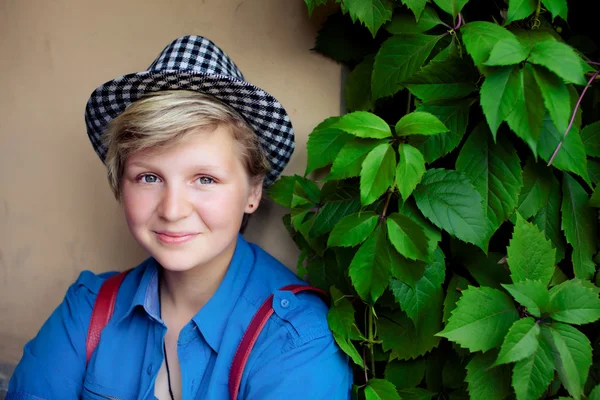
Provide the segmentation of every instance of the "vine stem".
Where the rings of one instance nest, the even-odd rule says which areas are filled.
[[[365,381],[367,384],[369,380],[368,377],[366,362],[366,358],[365,349],[363,346],[363,365],[365,380]]]
[[[580,106],[582,100],[588,88],[589,88],[596,77],[600,73],[600,69],[592,75],[586,86],[582,92],[577,102],[569,124],[564,134],[563,138],[558,144],[547,165],[547,166],[551,166],[553,161],[557,155],[561,147],[563,142],[571,128],[574,122],[575,117],[578,110]]]
[[[370,351],[371,370],[372,376],[375,377],[375,367],[374,348],[373,341],[374,337],[373,330],[373,313],[371,309],[368,316],[369,341],[370,341],[369,347]]]
[[[387,210],[388,207],[394,190],[394,187],[392,187],[389,191],[386,200],[382,213],[380,217],[380,220],[382,220],[385,218]]]
[[[461,13],[458,13],[458,20],[457,25],[452,29],[455,31],[459,29],[463,22],[462,15]]]

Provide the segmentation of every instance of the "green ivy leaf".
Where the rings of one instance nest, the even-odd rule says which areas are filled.
[[[561,140],[563,140],[562,147],[553,161],[553,166],[564,171],[572,172],[582,177],[587,182],[589,182],[589,176],[587,170],[587,163],[585,149],[580,136],[576,129],[571,129],[567,137],[563,141],[564,132],[559,132],[548,115],[546,115],[543,121],[540,140],[538,146],[539,154],[545,161],[549,161],[557,146]]]
[[[558,15],[565,21],[567,20],[568,8],[566,0],[541,0],[544,7],[550,11],[552,15],[553,21]]]
[[[535,44],[544,41],[553,40],[562,41],[561,36],[556,32],[554,28],[550,25],[546,23],[542,23],[539,29],[512,28],[511,31],[521,42],[530,52]],[[544,20],[540,20],[541,23]]]
[[[426,5],[428,0],[401,0],[402,4],[406,5],[413,13],[417,21],[424,17],[424,10],[426,9]]]
[[[600,400],[600,385],[597,385],[591,392],[589,396],[588,397],[589,400]]]
[[[581,132],[581,139],[585,147],[586,152],[589,156],[596,157],[600,157],[600,121],[597,121],[584,127]]]
[[[556,250],[556,262],[561,261],[564,257],[566,249],[566,244],[563,232],[560,227],[561,220],[560,213],[560,207],[562,194],[560,189],[560,185],[557,179],[550,173],[550,191],[542,207],[535,216],[532,222],[545,234],[546,238],[550,240]]]
[[[548,201],[548,197],[552,187],[552,180],[553,176],[550,168],[544,164],[537,162],[531,157],[527,161],[523,171],[523,180],[524,184],[519,197],[519,201],[518,212],[523,218],[528,219],[538,213]]]
[[[410,145],[401,143],[398,147],[399,160],[395,174],[395,184],[405,202],[420,182],[425,171],[425,161],[421,152],[417,149]]]
[[[392,18],[393,4],[390,0],[343,0],[343,4],[347,9],[351,17],[354,22],[359,21],[365,25],[369,30],[374,38],[375,37],[380,27]]]
[[[540,90],[544,100],[544,104],[550,115],[551,119],[560,132],[565,132],[567,128],[572,111],[571,106],[571,97],[568,89],[564,82],[555,74],[550,72],[546,68],[535,65],[533,67],[533,74]]]
[[[379,219],[379,214],[369,211],[349,215],[340,220],[333,229],[328,240],[328,247],[340,246],[345,247],[355,246],[361,243],[368,238],[375,228]]]
[[[356,290],[362,299],[369,303],[375,302],[381,296],[388,285],[390,277],[389,253],[388,244],[384,229],[379,227],[364,244],[363,243],[355,255],[349,267],[349,275]]]
[[[382,119],[374,114],[363,111],[358,111],[343,115],[339,120],[330,127],[332,127],[362,138],[367,138],[384,139],[392,136],[392,135],[389,125]]]
[[[398,213],[393,213],[387,217],[386,224],[390,241],[398,252],[403,256],[409,259],[414,260],[429,261],[430,257],[428,254],[428,238],[420,225],[408,217]]]
[[[596,188],[592,194],[591,196],[588,204],[592,207],[596,208],[600,208],[600,189],[598,188]]]
[[[424,389],[418,388],[410,388],[404,389],[398,391],[399,395],[400,395],[402,400],[431,400],[436,393]]]
[[[433,135],[448,132],[448,128],[435,116],[429,113],[420,111],[415,111],[402,117],[398,122],[395,127],[396,134],[399,136],[418,135]]]
[[[550,384],[554,375],[554,363],[552,351],[549,345],[543,340],[538,340],[538,345],[534,352],[528,357],[516,363],[513,370],[512,381],[512,385],[515,391],[517,400],[535,400],[541,397]]]
[[[390,287],[398,303],[402,309],[417,326],[422,318],[429,318],[429,310],[437,305],[441,303],[443,295],[442,287],[445,277],[445,270],[444,255],[442,251],[438,249],[434,254],[435,260],[426,266],[424,274],[412,287],[400,281],[392,279]]]
[[[535,11],[537,4],[536,0],[509,0],[509,6],[506,19],[505,24],[508,24],[514,21],[520,20],[524,19],[528,17]]]
[[[522,173],[519,156],[508,140],[501,136],[495,145],[486,123],[480,123],[471,134],[465,143],[456,161],[456,169],[467,175],[483,200],[486,217],[490,224],[490,237],[500,226],[506,220],[512,215],[517,206],[519,193],[523,184]]]
[[[390,143],[384,143],[373,149],[367,156],[363,162],[361,171],[360,184],[361,203],[366,206],[372,203],[380,197],[394,182],[394,177],[396,166],[396,154]]]
[[[323,207],[319,209],[312,222],[309,228],[309,237],[313,238],[317,238],[331,231],[340,220],[346,216],[357,212],[360,208],[360,200],[356,198],[355,192],[340,190],[333,196],[326,201]]]
[[[497,42],[492,49],[489,59],[484,64],[487,66],[504,66],[518,64],[524,61],[529,55],[528,51],[514,35],[509,38],[503,39]]]
[[[580,58],[570,45],[554,40],[546,40],[534,44],[529,55],[528,61],[534,64],[540,65],[545,67],[569,83],[581,85],[586,85],[585,73]]]
[[[352,334],[353,327],[355,324],[355,311],[350,301],[334,286],[331,286],[330,291],[332,298],[332,305],[329,310],[327,319],[330,329],[344,338],[349,338]]]
[[[308,9],[309,16],[313,14],[312,13],[316,7],[317,8],[320,5],[324,5],[326,4],[328,0],[304,0],[305,3]]]
[[[415,73],[423,64],[428,57],[435,46],[442,36],[432,36],[420,34],[408,34],[400,36],[394,36],[386,40],[382,45],[375,58],[372,80],[372,94],[374,100],[390,96],[394,94],[403,88],[403,82]]]
[[[594,159],[589,159],[587,160],[588,168],[588,173],[590,177],[591,182],[595,185],[596,185],[600,184],[600,160]]]
[[[469,0],[434,0],[435,4],[442,9],[442,10],[456,18],[461,11],[463,7],[467,4]]]
[[[282,176],[270,186],[267,192],[267,196],[272,200],[283,207],[290,208],[292,207],[292,200],[294,193],[294,188],[296,181],[296,176]]]
[[[519,70],[515,67],[505,67],[496,69],[488,75],[481,87],[480,94],[480,103],[489,126],[495,139],[498,128],[501,124],[509,115],[513,110],[516,103],[519,97]]]
[[[458,275],[454,275],[450,281],[447,289],[447,293],[444,301],[443,322],[447,322],[450,316],[452,311],[456,308],[456,304],[461,296],[461,292],[466,289],[468,285],[468,281],[464,278]]]
[[[591,259],[596,252],[596,242],[598,241],[597,230],[597,216],[593,209],[588,206],[588,194],[575,179],[565,173],[563,176],[563,196],[561,209],[562,217],[562,228],[564,232],[568,243],[573,246],[572,260],[575,276],[581,279],[588,279],[594,274],[596,266]]]
[[[464,291],[444,330],[438,334],[468,349],[472,352],[479,351],[484,351],[500,346],[510,327],[519,317],[511,299],[499,290],[483,287],[470,287]]]
[[[468,243],[472,243],[485,250],[485,244],[487,232],[487,226],[481,197],[469,181],[466,176],[456,171],[440,169],[430,169],[425,174],[421,182],[413,194],[418,207],[423,214],[427,218],[437,226],[445,230],[452,235]]]
[[[344,95],[346,107],[349,111],[356,111],[360,110],[365,111],[372,111],[374,107],[373,101],[371,97],[371,78],[374,61],[374,56],[366,56],[362,62],[355,67],[349,75],[345,86]]]
[[[392,356],[401,360],[413,359],[430,351],[439,344],[440,338],[435,336],[441,327],[441,295],[438,303],[431,307],[427,318],[422,318],[417,325],[403,312],[398,309],[391,314],[384,314],[380,315],[377,321],[377,330],[379,338],[382,342],[382,346],[384,351],[392,350]]]
[[[541,281],[537,280],[531,280],[527,279],[513,284],[504,284],[502,285],[518,303],[525,307],[529,313],[539,318],[540,318],[543,313],[548,311],[550,302],[550,296],[545,284]]]
[[[334,160],[328,177],[326,178],[329,180],[338,179],[336,180],[360,176],[363,162],[368,154],[376,147],[385,141],[370,139],[359,139],[357,138],[344,145]]]
[[[390,258],[390,265],[392,277],[395,278],[411,287],[414,287],[416,283],[424,274],[426,263],[419,261],[412,261],[401,255],[393,248],[389,250]]]
[[[552,287],[564,282],[569,278],[562,272],[562,270],[557,266],[555,266],[555,271],[552,279],[549,286]]]
[[[337,344],[343,352],[349,356],[355,364],[362,367],[363,363],[362,357],[361,357],[353,343],[348,339],[333,331],[333,336]]]
[[[573,324],[585,324],[594,322],[600,318],[600,300],[598,296],[600,289],[586,281],[582,281],[577,279],[571,279],[553,287],[550,291],[550,317],[557,321]]]
[[[465,247],[472,252],[468,258],[464,260],[464,265],[469,272],[480,286],[488,286],[494,288],[501,289],[501,283],[510,283],[511,280],[505,264],[499,264],[505,255],[498,253],[489,253],[487,256],[477,249],[474,249],[471,245],[470,247],[465,244]]]
[[[470,99],[465,99],[460,101],[434,101],[422,104],[415,110],[421,112],[427,112],[437,117],[449,130],[449,132],[431,136],[413,136],[409,137],[409,143],[420,150],[424,157],[426,162],[430,163],[445,155],[455,149],[461,141],[466,131],[469,115],[469,110],[472,100]]]
[[[435,11],[432,7],[426,6],[422,12],[421,16],[416,21],[414,16],[406,13],[396,13],[388,24],[386,24],[384,28],[390,33],[394,35],[406,34],[423,33],[443,23],[442,22]],[[422,4],[425,4],[425,0],[423,0]]]
[[[508,256],[507,260],[511,273],[511,277],[514,283],[528,279],[539,280],[546,285],[549,283],[554,273],[555,252],[550,241],[546,239],[545,235],[539,231],[537,227],[518,216],[516,224],[512,238],[507,249]]]
[[[407,216],[420,225],[424,230],[429,240],[429,248],[428,253],[432,253],[438,247],[438,243],[441,239],[441,234],[439,230],[425,218],[417,208],[412,203],[399,201],[398,208],[399,212]]]
[[[392,383],[384,379],[380,379],[372,378],[368,382],[365,388],[365,394],[366,400],[401,400],[396,388]]]
[[[486,77],[493,69],[484,65],[484,62],[487,61],[495,44],[499,41],[507,38],[511,38],[514,35],[506,29],[494,23],[482,21],[473,21],[461,27],[460,32],[462,32],[462,39],[467,51],[472,58],[475,64]]]
[[[307,144],[307,165],[305,175],[318,168],[331,164],[345,144],[352,140],[352,136],[338,129],[330,127],[337,122],[340,117],[331,117],[322,122],[313,130],[309,136]]]
[[[510,368],[503,365],[495,368],[491,368],[496,356],[495,352],[489,352],[484,354],[479,353],[475,355],[467,365],[467,372],[466,381],[468,385],[469,398],[473,400],[502,400],[510,395]]]
[[[406,88],[417,98],[425,102],[440,100],[461,99],[475,91],[476,89],[473,78],[477,73],[468,60],[455,56],[439,57],[443,54],[450,53],[456,44],[452,43],[448,47],[410,78],[405,83]]]
[[[553,323],[551,326],[541,326],[543,338],[551,345],[554,358],[554,363],[559,376],[562,383],[569,393],[574,399],[579,399],[583,393],[583,387],[588,376],[589,368],[592,362],[592,348],[588,338],[577,329],[565,324],[559,323]]]
[[[387,363],[385,371],[385,378],[396,386],[397,389],[402,389],[413,388],[421,383],[425,374],[425,363],[423,359],[418,360],[404,361],[393,360]]]
[[[537,144],[540,136],[545,110],[539,105],[543,103],[543,99],[539,88],[534,78],[531,65],[525,64],[524,68],[520,69],[516,81],[517,98],[512,111],[505,119],[511,129],[522,139],[527,143],[535,156],[537,153]]]
[[[495,365],[505,364],[515,362],[526,358],[534,354],[538,346],[538,338],[540,334],[540,327],[533,318],[529,317],[518,320],[512,325],[507,334],[501,347],[500,353],[494,364]]]

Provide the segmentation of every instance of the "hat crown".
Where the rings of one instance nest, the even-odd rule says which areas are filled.
[[[227,76],[242,80],[246,80],[237,66],[229,56],[213,42],[201,36],[183,36],[176,39],[164,48],[163,50],[149,67],[148,71],[160,72],[163,71],[170,71],[195,72],[210,75],[216,75]]]

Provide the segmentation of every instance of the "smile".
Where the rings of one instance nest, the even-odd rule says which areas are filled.
[[[157,238],[163,243],[172,245],[177,244],[182,244],[187,242],[191,240],[196,237],[198,233],[174,232],[159,232],[155,231]]]

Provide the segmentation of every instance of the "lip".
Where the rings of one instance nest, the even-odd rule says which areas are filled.
[[[191,240],[196,237],[199,233],[183,232],[166,232],[154,231],[157,237],[162,243],[174,245],[175,244],[182,244],[187,242]]]

